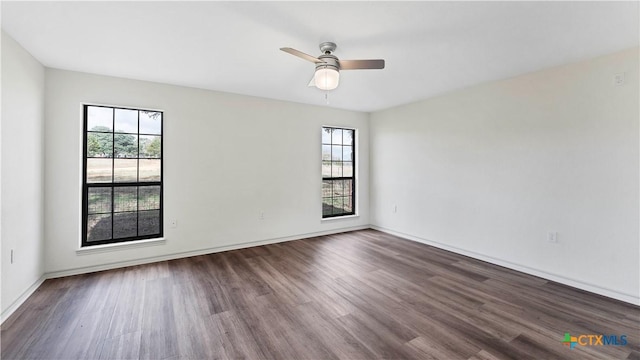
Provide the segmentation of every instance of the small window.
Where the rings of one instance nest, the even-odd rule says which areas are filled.
[[[159,111],[152,111],[102,106],[84,105],[83,185],[82,220],[83,227],[82,246],[87,246],[162,237],[163,231],[163,221],[162,196],[163,192],[162,169],[162,131],[163,113]]]
[[[323,208],[322,217],[325,218],[355,214],[355,130],[350,129],[327,127],[322,127],[322,198]]]

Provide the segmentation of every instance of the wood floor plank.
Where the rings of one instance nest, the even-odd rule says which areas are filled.
[[[172,291],[172,284],[169,277],[157,277],[145,282],[145,294],[143,302],[143,312],[142,333],[140,345],[140,359],[162,359],[178,355],[178,339],[174,311],[175,313]]]
[[[198,294],[192,280],[187,280],[173,285],[170,296],[172,297],[173,311],[174,320],[176,328],[175,332],[178,358],[189,359],[219,359],[226,358],[222,345],[221,338],[218,328],[215,324],[209,321],[211,317],[202,317],[202,314],[206,314],[208,309],[208,305],[197,301],[203,297]],[[208,334],[205,342],[202,334]]]
[[[261,279],[272,291],[276,296],[289,306],[293,306],[309,302],[312,299],[307,295],[297,286],[295,282],[290,281],[283,273],[279,271],[267,260],[261,257],[255,257],[247,259],[247,263]]]
[[[67,337],[47,355],[55,359],[59,358],[78,359],[95,359],[99,358],[104,344],[104,340],[100,340],[96,341],[96,339],[105,339],[109,328],[109,323],[101,320],[103,319],[103,313],[113,313],[113,307],[103,307],[100,311],[81,314],[73,330],[68,337]]]
[[[308,327],[311,331],[313,337],[322,343],[325,347],[330,348],[333,353],[340,359],[363,359],[363,360],[376,358],[375,354],[371,352],[345,329],[341,327],[338,319],[324,316],[323,309],[316,301],[303,304],[296,307],[296,315],[299,320],[300,326]]]
[[[357,313],[341,316],[338,320],[349,333],[379,358],[384,359],[419,359],[422,355],[410,347],[404,345],[405,343],[386,328],[379,327],[375,324],[362,313]]]
[[[419,336],[416,332],[406,325],[405,312],[401,304],[389,301],[390,297],[376,291],[365,284],[352,277],[345,276],[336,281],[336,288],[345,297],[357,306],[358,309],[351,314],[359,314],[365,323],[377,328],[385,328],[400,340],[406,342]]]
[[[363,230],[125,268],[48,280],[0,327],[0,358],[5,359],[405,359],[640,359],[640,307],[629,304],[373,230]],[[626,335],[628,344],[616,346],[577,346],[572,350],[561,342],[568,331],[571,335],[588,334]]]
[[[306,294],[311,294],[316,305],[322,307],[324,316],[334,318],[336,318],[350,313],[357,309],[351,302],[337,293],[329,286],[334,280],[323,276],[323,274],[316,271],[311,271],[304,273],[286,271],[286,267],[283,268],[279,262],[274,262],[273,266],[285,274],[287,280],[299,288]]]
[[[421,358],[426,359],[438,360],[441,359],[461,359],[465,357],[461,356],[459,351],[453,351],[445,346],[442,345],[439,341],[435,341],[422,336],[420,336],[408,342],[406,345],[411,348],[419,352],[421,356]]]
[[[105,339],[98,359],[101,360],[108,360],[113,359],[130,360],[139,359],[141,337],[142,331],[136,331],[122,334],[111,338]]]
[[[140,333],[142,322],[144,292],[145,288],[145,282],[142,278],[142,273],[139,267],[125,268],[120,282],[120,290],[118,294],[112,316],[109,322],[109,326],[107,338],[114,338],[126,334],[134,332]]]
[[[264,359],[268,358],[253,337],[251,331],[234,311],[226,311],[228,312],[217,313],[211,316],[208,320],[217,326],[222,346],[228,359]]]
[[[55,283],[51,281],[47,281],[40,286],[28,301],[24,304],[8,319],[2,324],[1,341],[13,345],[9,348],[0,346],[2,352],[0,357],[20,358],[21,354],[29,349],[33,349],[33,344],[43,336],[52,325],[51,317],[55,310],[61,305],[60,299],[64,298],[68,288],[60,288],[52,285]],[[39,319],[35,323],[34,319]]]
[[[496,357],[484,350],[482,350],[468,359],[471,360],[498,360],[500,359]]]

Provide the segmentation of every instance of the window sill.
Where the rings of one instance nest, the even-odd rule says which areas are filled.
[[[353,215],[338,216],[334,217],[326,218],[321,219],[321,222],[328,222],[340,220],[347,220],[352,219],[359,218],[359,215],[357,214]]]
[[[86,255],[90,254],[107,252],[130,249],[133,248],[146,247],[151,246],[164,245],[166,242],[165,238],[158,238],[154,239],[149,239],[134,241],[119,243],[100,245],[91,246],[87,247],[83,247],[76,250],[76,255]]]

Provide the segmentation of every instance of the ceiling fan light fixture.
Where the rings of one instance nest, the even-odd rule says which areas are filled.
[[[322,90],[332,90],[338,87],[339,81],[339,71],[333,67],[327,66],[317,66],[314,77],[315,86]]]

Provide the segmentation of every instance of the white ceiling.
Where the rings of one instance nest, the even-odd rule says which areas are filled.
[[[385,58],[386,70],[343,71],[339,88],[328,93],[328,106],[361,111],[375,111],[418,100],[465,87],[613,52],[639,45],[639,2],[281,2],[168,2],[156,1],[134,2],[18,2],[2,1],[2,28],[45,66],[57,68],[195,87],[317,105],[326,105],[323,91],[307,86],[315,65],[280,51],[279,47],[291,47],[316,56],[320,54],[318,43],[325,41],[335,41],[339,46],[334,54],[343,59]]]

